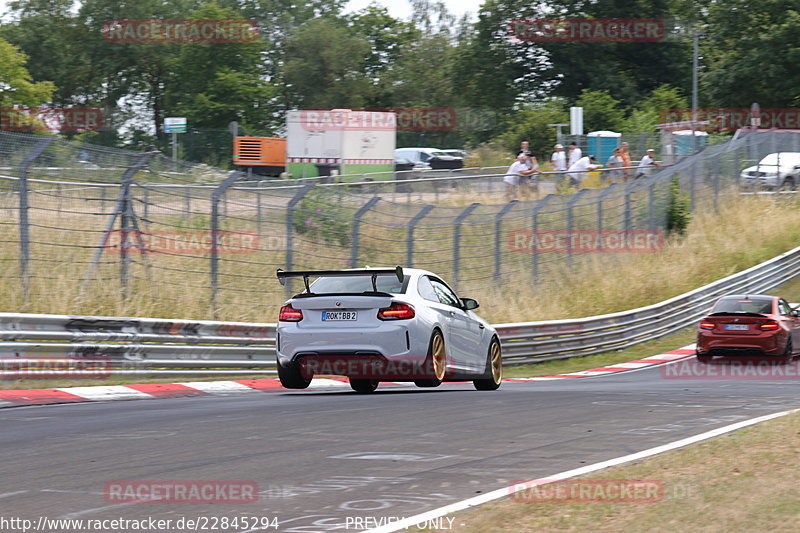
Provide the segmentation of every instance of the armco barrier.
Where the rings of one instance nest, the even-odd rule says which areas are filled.
[[[0,361],[19,363],[41,361],[43,357],[74,361],[83,358],[107,357],[113,374],[205,374],[239,372],[254,373],[274,373],[276,324],[179,320],[0,313]],[[672,333],[692,325],[704,315],[719,295],[735,293],[759,293],[776,287],[800,274],[800,246],[773,259],[695,290],[657,304],[623,312],[586,318],[496,325],[503,347],[503,357],[507,364],[520,364],[586,355],[624,348]]]

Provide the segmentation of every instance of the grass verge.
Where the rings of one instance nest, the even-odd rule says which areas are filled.
[[[663,532],[690,531],[697,533],[796,532],[797,526],[800,471],[794,467],[800,460],[800,413],[795,413],[698,444],[651,458],[643,462],[609,469],[580,480],[652,480],[663,484],[662,499],[651,503],[552,503],[516,502],[509,499],[484,505],[478,509],[457,515],[453,524],[455,530],[467,533],[498,532],[608,532],[631,531]]]

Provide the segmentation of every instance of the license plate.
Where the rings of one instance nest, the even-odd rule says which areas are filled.
[[[746,324],[725,324],[725,328],[723,329],[730,330],[745,331],[749,329],[749,326]]]
[[[334,311],[336,312],[322,311],[322,321],[353,321],[357,320],[358,313],[355,311]]]

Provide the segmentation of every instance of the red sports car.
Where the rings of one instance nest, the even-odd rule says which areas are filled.
[[[698,362],[708,362],[715,356],[735,355],[776,357],[787,363],[800,348],[800,314],[797,307],[793,308],[782,298],[769,295],[729,295],[719,299],[710,312],[699,324],[696,352]]]

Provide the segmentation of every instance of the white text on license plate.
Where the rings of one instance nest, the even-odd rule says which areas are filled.
[[[336,312],[322,311],[322,321],[353,321],[357,320],[357,311],[334,311]]]
[[[728,330],[738,330],[745,331],[749,329],[749,326],[746,324],[725,324],[725,329]]]

